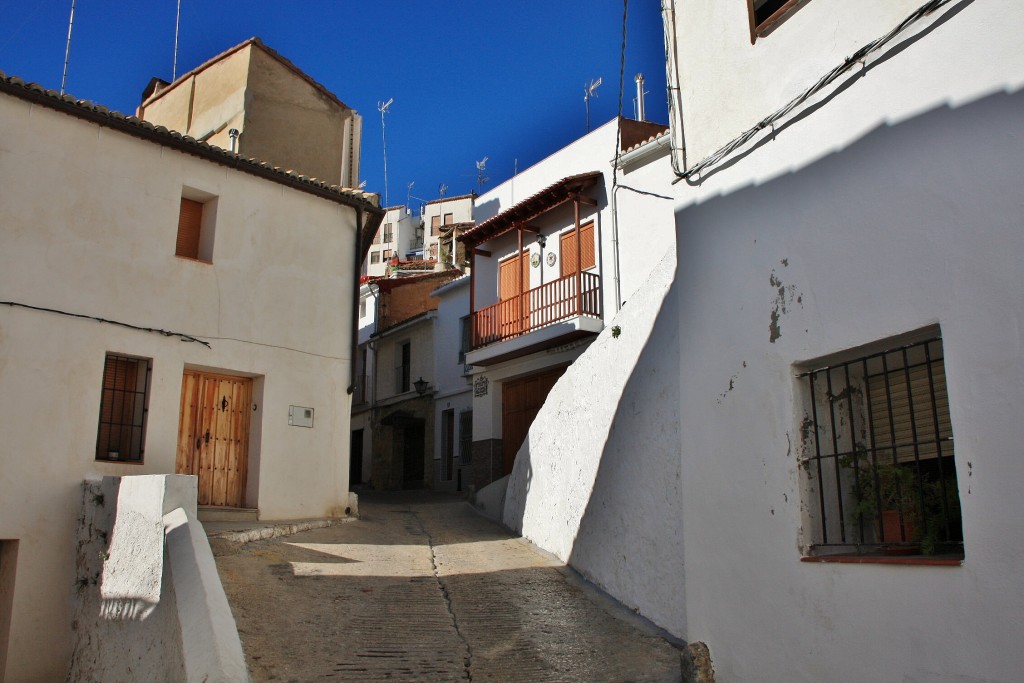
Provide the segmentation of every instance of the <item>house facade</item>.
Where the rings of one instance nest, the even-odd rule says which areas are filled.
[[[647,277],[657,260],[674,242],[666,126],[617,118],[478,198],[474,225],[459,237],[470,260],[470,349],[465,362],[473,367],[473,424],[472,484],[478,489],[510,473],[518,451],[549,391],[565,370],[582,353],[624,301]]]
[[[288,171],[314,178],[331,185],[357,188],[359,180],[362,119],[358,113],[284,57],[254,37],[227,50],[169,83],[153,78],[144,92],[136,114],[139,118],[237,153],[243,157],[265,161]]]
[[[381,277],[386,275],[389,264],[396,258],[402,261],[421,261],[424,243],[422,222],[406,206],[387,207],[383,223],[374,238],[369,252],[363,266],[363,274],[370,277]]]
[[[686,641],[707,644],[718,680],[857,681],[1013,681],[1024,668],[1013,627],[1024,604],[1024,585],[1017,570],[1022,505],[1015,492],[1024,475],[1014,444],[1022,438],[1013,407],[1022,401],[1024,358],[1017,339],[1024,282],[1018,181],[1024,157],[1024,53],[1018,47],[1024,16],[1015,2],[889,2],[852,6],[838,1],[722,3],[664,2],[677,248],[614,320],[622,336],[604,331],[555,387],[536,420],[509,483],[503,519],[629,605]],[[583,411],[572,406],[597,385],[602,396]]]
[[[432,292],[462,274],[455,269],[397,277],[370,279],[363,286],[356,370],[358,378],[352,409],[351,440],[353,453],[362,453],[358,473],[352,478],[380,490],[432,487],[438,476],[434,447],[436,422],[433,415],[435,388],[434,346],[435,326],[440,301]]]
[[[350,505],[348,476],[349,410],[357,268],[382,217],[376,196],[314,182],[49,91],[0,75],[0,124],[6,135],[0,162],[0,228],[4,246],[0,253],[0,404],[6,448],[0,482],[0,669],[9,681],[60,680],[65,676],[72,645],[71,608],[78,583],[75,536],[85,478],[179,472],[198,476],[200,504],[210,510],[245,509],[259,518],[280,519],[344,515]]]
[[[433,371],[429,378],[433,388],[434,414],[434,451],[436,476],[433,488],[460,492],[467,491],[471,478],[473,404],[471,367],[465,360],[470,347],[469,278],[468,273],[437,288],[431,294],[438,299],[437,316],[434,320],[433,345],[434,354]]]

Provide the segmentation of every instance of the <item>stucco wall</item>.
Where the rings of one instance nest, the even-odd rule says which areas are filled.
[[[1024,437],[1012,409],[1023,399],[1024,361],[1019,346],[1022,235],[1017,187],[1024,141],[1024,95],[997,94],[953,109],[941,108],[899,125],[876,130],[840,153],[771,182],[679,212],[679,380],[688,638],[708,642],[723,680],[748,680],[766,675],[782,680],[1015,680],[1024,665],[1014,638],[1024,603],[1024,587],[1015,568],[1021,561],[1020,499],[1016,492],[1024,473],[1015,445]],[[793,378],[800,363],[937,323],[942,334],[962,512],[966,560],[958,567],[806,564],[799,561],[811,532],[803,526],[803,506],[813,505],[798,476],[803,387]]]
[[[63,678],[70,649],[70,599],[74,583],[73,534],[77,510],[77,488],[83,477],[174,472],[183,371],[187,366],[256,378],[250,442],[250,493],[246,502],[268,519],[328,515],[347,500],[348,405],[344,400],[350,354],[354,210],[6,96],[0,99],[0,121],[5,132],[0,159],[0,223],[4,246],[0,253],[0,289],[4,300],[204,337],[212,348],[180,339],[57,314],[4,306],[0,313],[0,420],[7,448],[0,480],[0,538],[20,539],[8,671],[9,681]],[[105,353],[116,352],[153,359],[144,464],[97,462],[94,457]],[[185,186],[218,196],[212,265],[174,257],[180,197]],[[288,406],[295,404],[316,409],[314,429],[288,427]]]
[[[679,428],[678,348],[674,343],[677,330],[677,303],[673,284],[676,262],[674,248],[665,253],[646,284],[566,372],[552,390],[518,454],[508,485],[502,522],[572,566],[627,605],[675,634],[685,634],[685,575],[682,535],[681,465],[678,452]]]

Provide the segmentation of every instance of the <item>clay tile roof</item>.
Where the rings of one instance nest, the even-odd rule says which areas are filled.
[[[62,96],[58,91],[45,89],[41,86],[0,72],[0,92],[106,127],[269,180],[359,209],[366,210],[379,220],[368,222],[378,224],[384,213],[379,207],[380,195],[328,184],[320,180],[276,167],[264,161],[251,158],[246,159],[235,153],[140,119],[66,94]]]
[[[599,170],[563,178],[532,196],[469,229],[456,238],[468,246],[475,246],[501,235],[515,228],[517,224],[523,223],[543,214],[570,199],[573,194],[580,192],[596,184],[603,175]]]

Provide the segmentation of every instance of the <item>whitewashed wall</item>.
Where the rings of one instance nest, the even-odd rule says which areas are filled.
[[[82,319],[17,308],[0,309],[0,427],[5,445],[0,483],[0,538],[20,539],[7,680],[56,680],[63,677],[70,650],[70,603],[74,581],[74,531],[81,481],[86,477],[174,472],[183,370],[187,367],[231,372],[255,378],[247,504],[259,508],[263,518],[313,517],[335,513],[348,503],[348,383],[353,285],[349,265],[353,259],[355,215],[349,208],[6,96],[1,96],[0,207],[0,297],[5,300],[181,332],[207,339],[212,347]],[[153,358],[144,464],[96,462],[95,451],[104,359],[107,351]],[[174,257],[179,206],[183,185],[218,195],[216,235],[212,265]],[[288,427],[288,406],[295,404],[316,409],[314,429]]]
[[[588,350],[556,387],[528,439],[531,470],[514,473],[508,496],[520,506],[506,509],[506,523],[521,524],[524,534],[576,565],[627,604],[639,604],[636,595],[659,597],[666,581],[683,600],[638,609],[682,638],[710,645],[718,681],[1016,681],[1024,667],[1016,642],[1024,606],[1020,488],[1024,463],[1017,455],[1024,434],[1013,411],[1024,399],[1024,359],[1019,344],[1024,286],[1022,212],[1018,189],[1024,156],[1024,53],[1019,47],[1024,15],[1014,2],[955,2],[895,43],[898,48],[836,93],[823,93],[815,108],[753,150],[742,150],[695,185],[678,184],[675,344],[648,344],[634,367],[676,367],[679,491],[670,493],[656,508],[677,522],[663,527],[615,500],[644,505],[651,494],[623,472],[600,491],[589,482],[606,470],[619,473],[605,445],[565,452],[541,437],[543,425],[560,422],[562,434],[627,432],[636,466],[654,463],[660,436],[622,419],[632,402],[620,399],[612,422],[594,417],[592,406],[575,407],[561,393],[590,360]],[[801,390],[795,368],[810,360],[935,324],[942,330],[963,517],[966,560],[957,567],[813,564],[801,562],[809,537],[803,526],[806,497],[799,478]],[[731,9],[695,1],[676,3],[685,109],[685,130],[691,164],[752,124],[862,44],[888,30],[917,3],[871,3],[876,12],[825,0],[813,0],[751,49],[743,4]],[[607,550],[576,530],[595,508],[605,515],[596,531]],[[622,386],[611,363],[585,386]],[[555,523],[530,514],[533,504],[555,505]],[[621,559],[623,537],[650,538]],[[620,313],[661,300],[641,292]],[[657,375],[643,391],[649,398],[664,390]],[[667,558],[663,544],[676,540],[682,556]],[[615,575],[616,562],[633,570]]]

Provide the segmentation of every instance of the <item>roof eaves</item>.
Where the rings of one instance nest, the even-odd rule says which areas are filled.
[[[106,127],[284,185],[378,216],[378,225],[385,212],[379,208],[379,195],[328,184],[316,178],[295,173],[253,158],[246,159],[235,153],[152,123],[67,94],[61,95],[58,91],[45,89],[41,85],[28,82],[0,71],[0,92]]]
[[[583,191],[594,185],[602,175],[602,171],[592,171],[563,178],[542,190],[462,233],[456,239],[470,246],[475,246],[501,235],[513,229],[516,225],[533,219],[569,200],[574,193]]]

